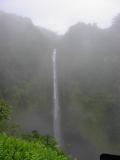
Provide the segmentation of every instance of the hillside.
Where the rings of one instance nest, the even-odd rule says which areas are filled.
[[[62,119],[63,129],[65,144],[69,143],[69,146],[66,145],[67,150],[72,150],[75,155],[79,153],[85,158],[88,159],[93,151],[97,153],[105,152],[114,153],[119,153],[120,145],[120,139],[119,135],[120,131],[120,123],[119,125],[120,117],[119,118],[120,109],[119,96],[120,92],[119,87],[120,83],[120,77],[119,73],[120,69],[120,35],[119,23],[120,18],[119,14],[115,19],[114,23],[110,28],[106,29],[100,29],[94,25],[79,23],[71,27],[66,34],[65,34],[57,47],[58,54],[58,58],[57,62],[58,66],[60,106],[62,107]],[[88,156],[85,154],[87,149]],[[84,147],[83,151],[80,150]]]
[[[94,25],[79,23],[71,27],[64,36],[59,36],[52,32],[43,28],[34,25],[30,19],[21,17],[11,14],[0,12],[0,99],[2,98],[13,107],[12,120],[21,126],[21,130],[25,132],[29,132],[33,130],[37,130],[42,134],[53,136],[53,85],[52,52],[55,47],[57,51],[57,71],[59,100],[61,109],[61,126],[64,144],[64,149],[73,156],[78,157],[84,160],[91,159],[95,159],[102,152],[108,152],[116,154],[119,154],[120,144],[120,139],[119,135],[120,131],[120,123],[119,125],[120,117],[120,105],[119,101],[120,89],[120,28],[119,30],[120,22],[120,14],[116,17],[111,27],[106,29],[101,29]]]
[[[52,63],[51,57],[54,46],[55,41],[57,37],[54,33],[35,26],[32,23],[28,18],[24,18],[11,14],[0,12],[0,72],[0,97],[4,99],[8,102],[13,106],[15,110],[15,114],[13,115],[17,121],[21,124],[24,129],[28,130],[37,129],[43,133],[47,134],[52,132],[52,112],[51,108],[52,104],[52,67],[51,63]]]

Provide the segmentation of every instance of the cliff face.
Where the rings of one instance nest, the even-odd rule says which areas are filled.
[[[80,23],[71,27],[69,30],[64,36],[60,42],[57,48],[58,54],[58,73],[60,101],[62,109],[62,124],[64,136],[66,147],[68,150],[72,150],[74,154],[83,155],[83,159],[88,159],[93,151],[94,153],[103,152],[112,152],[119,153],[119,145],[120,141],[119,134],[120,130],[119,119],[120,108],[119,103],[119,85],[120,53],[119,55],[120,48],[119,44],[120,40],[120,36],[119,35],[120,31],[118,27],[115,27],[115,22],[111,27],[107,29],[102,30],[94,26]],[[82,153],[88,149],[90,151],[87,157]],[[82,147],[85,146],[86,150]],[[119,19],[119,17],[115,20]]]
[[[39,28],[33,25],[31,21],[27,18],[19,17],[13,14],[7,14],[0,11],[0,76],[1,74],[0,83],[0,96],[7,100],[14,108],[16,113],[14,115],[18,122],[21,123],[24,128],[28,130],[36,129],[47,134],[52,132],[52,61],[51,59],[52,53],[57,36],[53,33],[49,31],[42,28]]]
[[[53,134],[53,89],[52,82],[53,78],[52,63],[52,53],[55,46],[57,50],[57,71],[59,91],[59,97],[62,114],[62,131],[66,150],[76,156],[81,157],[86,160],[89,158],[92,159],[96,159],[96,154],[103,152],[110,152],[118,153],[120,146],[120,139],[119,135],[120,129],[119,121],[120,105],[119,101],[120,89],[120,77],[119,73],[120,69],[120,53],[119,19],[119,15],[114,23],[110,28],[103,30],[100,29],[95,26],[87,25],[80,23],[71,27],[67,33],[64,36],[60,37],[49,31],[43,28],[39,28],[33,25],[31,21],[27,18],[22,18],[12,14],[7,14],[0,11],[0,96],[10,103],[14,108],[14,112],[13,117],[25,130],[29,131],[35,129],[45,134]]]

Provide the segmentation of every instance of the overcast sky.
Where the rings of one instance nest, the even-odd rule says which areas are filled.
[[[47,28],[56,32],[62,34],[72,25],[78,22],[93,23],[97,23],[99,27],[105,28],[110,26],[111,23],[114,16],[115,17],[119,12],[120,14],[120,0],[0,0],[0,10],[5,10],[3,11],[15,13],[22,16],[29,17],[31,18],[34,23],[43,27]]]

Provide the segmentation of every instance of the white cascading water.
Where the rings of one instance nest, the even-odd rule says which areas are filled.
[[[54,104],[53,117],[54,136],[57,141],[59,146],[61,146],[62,140],[61,136],[61,132],[60,117],[60,109],[59,102],[58,93],[57,78],[56,63],[56,48],[55,50],[54,48],[52,57],[53,61],[53,102]]]

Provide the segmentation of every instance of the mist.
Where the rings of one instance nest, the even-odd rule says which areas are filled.
[[[61,35],[61,34],[65,34],[65,33],[69,28],[71,26],[79,22],[83,22],[87,24],[89,23],[92,24],[96,24],[101,28],[109,28],[112,23],[113,18],[119,13],[120,9],[120,4],[119,0],[90,0],[92,1],[87,0],[81,1],[83,0],[50,0],[52,1],[44,0],[30,0],[32,1],[26,0],[27,1],[21,0],[4,0],[0,1],[0,8],[1,10],[9,13],[13,13],[19,15],[23,17],[29,17],[32,21],[34,24],[53,31]]]
[[[47,26],[43,28],[44,25],[36,26],[30,18],[19,16],[13,13],[7,13],[0,10],[0,93],[0,97],[12,106],[12,119],[21,129],[19,134],[28,134],[35,130],[44,135],[48,135],[54,137],[59,145],[60,141],[62,142],[61,148],[69,155],[73,158],[84,160],[91,159],[95,160],[98,159],[100,154],[105,152],[115,154],[119,154],[120,148],[120,115],[120,102],[119,98],[120,92],[120,29],[120,14],[118,14],[111,20],[110,24],[105,27],[100,28],[96,23],[87,23],[87,21],[79,22],[70,26],[73,21],[65,26],[69,29],[61,30],[59,31],[65,33],[62,35],[56,34],[57,27],[53,28]],[[52,59],[54,51],[56,56],[54,60]],[[9,128],[6,132],[10,134]],[[107,20],[103,18],[106,23]],[[51,31],[52,28],[55,32]]]

